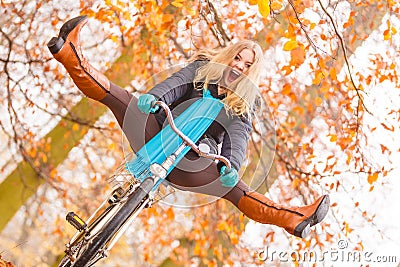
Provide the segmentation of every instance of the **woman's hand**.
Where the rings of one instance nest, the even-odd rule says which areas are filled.
[[[234,187],[237,183],[239,179],[238,172],[237,173],[236,169],[232,168],[228,171],[226,171],[226,166],[223,166],[220,171],[221,177],[220,175],[220,180],[223,186],[226,187]]]
[[[159,108],[159,106],[156,106],[152,107],[152,103],[156,101],[156,97],[150,94],[142,94],[138,99],[138,107],[141,112],[147,114],[156,112]]]

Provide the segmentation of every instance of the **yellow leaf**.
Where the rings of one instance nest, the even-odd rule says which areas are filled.
[[[199,255],[201,251],[201,249],[199,245],[200,244],[196,244],[196,245],[193,252],[195,256],[196,255]]]
[[[332,133],[330,140],[332,142],[336,142],[337,140],[337,135],[333,134]]]
[[[286,51],[290,51],[299,46],[298,45],[298,44],[296,40],[290,40],[284,44],[283,50]]]
[[[257,2],[260,14],[264,17],[265,17],[269,16],[270,12],[269,0],[257,0]]]
[[[182,1],[176,0],[171,3],[171,4],[176,7],[181,8],[179,7],[183,7]]]
[[[222,231],[226,229],[227,227],[227,225],[225,221],[220,221],[222,222],[219,222],[217,226],[217,230]]]
[[[347,222],[345,222],[345,234],[347,237],[350,229],[349,226]]]
[[[111,150],[115,150],[116,148],[116,144],[113,142],[109,144],[109,149]]]
[[[188,11],[189,15],[194,16],[196,15],[196,10],[192,9],[188,7],[187,8],[187,13]]]
[[[112,35],[110,39],[114,42],[118,42],[119,41],[119,37],[114,35]]]
[[[368,183],[372,184],[373,183],[378,179],[378,173],[374,173],[368,176]]]

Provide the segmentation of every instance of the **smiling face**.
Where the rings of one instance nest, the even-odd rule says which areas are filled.
[[[255,54],[253,50],[246,48],[242,50],[237,54],[229,65],[230,68],[227,68],[225,72],[224,71],[224,76],[223,81],[225,85],[228,85],[235,81],[242,73],[246,74],[248,70],[254,62]]]

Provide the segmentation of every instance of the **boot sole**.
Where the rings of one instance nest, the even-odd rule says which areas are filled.
[[[311,227],[322,221],[328,213],[330,204],[330,200],[329,195],[325,195],[315,212],[306,220],[305,220],[298,225],[296,227],[294,231],[294,235],[298,237],[305,238],[309,234]]]
[[[319,223],[324,219],[327,214],[329,210],[330,204],[330,200],[329,195],[325,195],[318,207],[314,214],[311,217],[310,227],[311,226],[313,226]]]
[[[47,46],[51,53],[55,54],[59,52],[63,46],[70,32],[78,25],[82,22],[86,20],[87,20],[87,16],[83,14],[83,16],[76,17],[64,23],[59,32],[59,33],[58,37],[54,37],[48,42]]]

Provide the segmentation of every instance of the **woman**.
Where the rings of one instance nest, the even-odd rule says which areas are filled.
[[[239,179],[238,171],[245,157],[246,144],[251,130],[251,115],[259,98],[255,84],[259,84],[262,61],[262,50],[256,43],[249,41],[242,41],[221,50],[217,53],[205,52],[197,53],[190,64],[155,86],[147,93],[137,98],[111,82],[102,74],[91,66],[82,55],[79,36],[80,31],[87,21],[87,16],[80,16],[65,23],[60,30],[59,36],[51,39],[48,46],[55,59],[62,63],[77,86],[85,95],[106,105],[112,111],[134,150],[138,151],[143,145],[160,131],[165,119],[164,112],[157,112],[157,108],[150,105],[156,100],[161,100],[170,105],[179,113],[194,99],[202,96],[204,89],[209,91],[213,97],[221,99],[225,107],[207,130],[202,139],[215,148],[217,144],[221,144],[221,154],[231,160],[232,168],[228,172],[222,164],[207,160],[198,170],[199,162],[205,162],[193,153],[189,152],[167,178],[174,186],[185,190],[223,197],[231,202],[248,217],[258,222],[282,227],[291,234],[302,238],[308,235],[310,227],[322,221],[329,209],[329,195],[320,196],[312,205],[297,207],[284,207],[273,202],[265,196],[253,191]],[[220,86],[212,84],[219,80]],[[229,67],[221,68],[221,64]]]

